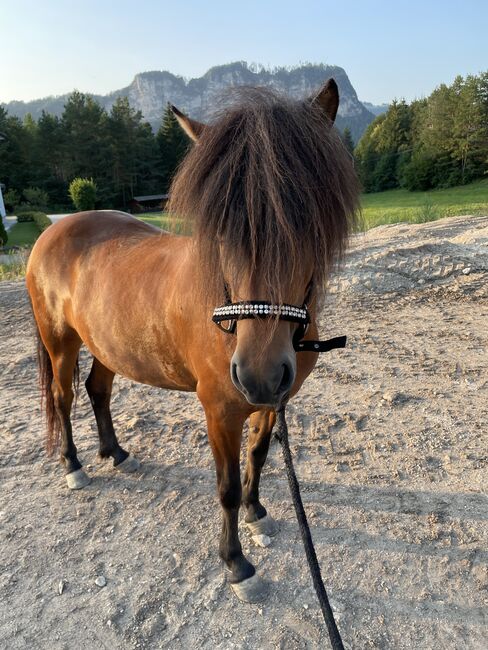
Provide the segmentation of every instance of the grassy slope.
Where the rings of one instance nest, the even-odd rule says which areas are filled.
[[[406,190],[393,190],[377,193],[362,195],[363,215],[366,229],[379,225],[405,221],[418,223],[426,221],[430,221],[447,216],[478,214],[488,214],[488,178],[463,186],[425,192],[410,192]]]

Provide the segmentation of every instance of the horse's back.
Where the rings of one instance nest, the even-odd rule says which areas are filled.
[[[29,258],[26,279],[29,291],[32,295],[33,284],[44,285],[55,282],[58,290],[66,283],[71,281],[73,275],[80,267],[86,259],[97,253],[103,257],[110,256],[123,251],[125,255],[133,248],[143,245],[147,242],[159,242],[168,234],[155,227],[147,224],[125,213],[116,211],[91,211],[77,213],[66,217],[51,226],[43,232],[36,242]]]
[[[87,211],[73,214],[62,219],[45,230],[35,244],[31,254],[32,261],[34,261],[48,249],[67,250],[79,253],[93,246],[113,241],[125,241],[128,246],[131,242],[136,243],[142,239],[162,235],[160,230],[137,219],[126,213],[117,211]]]

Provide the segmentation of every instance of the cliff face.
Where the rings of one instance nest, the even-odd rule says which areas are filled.
[[[306,65],[290,70],[284,69],[268,70],[249,67],[244,61],[211,68],[203,77],[187,80],[165,71],[144,72],[137,75],[129,86],[104,96],[93,95],[108,111],[118,96],[127,96],[132,106],[142,112],[145,118],[156,131],[159,126],[166,103],[171,102],[194,118],[204,120],[211,114],[219,95],[229,87],[243,85],[271,86],[296,98],[303,98],[312,94],[330,77],[334,77],[339,87],[341,100],[336,125],[341,132],[345,127],[349,127],[356,142],[368,124],[374,119],[374,115],[361,103],[344,70],[337,66],[315,65]],[[30,102],[12,102],[4,105],[10,114],[22,117],[29,112],[36,118],[40,116],[42,110],[60,115],[68,95],[32,101]]]

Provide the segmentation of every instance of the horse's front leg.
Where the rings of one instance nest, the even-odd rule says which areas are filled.
[[[256,412],[250,416],[249,433],[247,451],[247,463],[244,478],[243,503],[246,509],[245,521],[253,535],[262,534],[271,536],[276,535],[279,529],[277,524],[267,512],[259,498],[259,485],[262,469],[267,458],[272,430],[276,420],[276,411],[267,409]]]
[[[244,557],[238,534],[238,517],[242,494],[239,459],[244,418],[235,414],[227,415],[219,409],[205,408],[206,413],[209,438],[216,465],[218,493],[223,512],[223,520],[219,546],[219,553],[226,566],[226,573],[232,589],[239,598],[247,602],[258,602],[264,598],[266,591],[265,584],[256,573],[253,565]]]

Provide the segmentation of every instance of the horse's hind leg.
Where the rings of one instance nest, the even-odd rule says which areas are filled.
[[[54,406],[59,426],[61,442],[60,447],[61,460],[65,465],[67,485],[71,489],[81,489],[90,483],[90,477],[82,470],[82,466],[77,456],[77,449],[73,441],[70,415],[74,395],[72,387],[73,378],[81,342],[77,335],[74,331],[55,343],[49,353],[53,371],[52,391]]]
[[[272,429],[276,420],[276,413],[272,410],[262,410],[252,414],[250,418],[246,468],[244,477],[243,494],[243,503],[246,509],[245,521],[253,534],[265,534],[271,536],[275,535],[279,529],[277,524],[267,512],[265,507],[261,503],[259,499],[259,485],[262,469],[266,460],[269,448]]]
[[[113,372],[105,367],[98,359],[94,358],[89,376],[85,384],[94,412],[97,424],[100,443],[99,452],[100,457],[105,458],[112,457],[114,461],[114,467],[124,472],[132,472],[138,469],[140,465],[139,461],[120,446],[114,430],[110,409],[110,401],[114,376]]]

